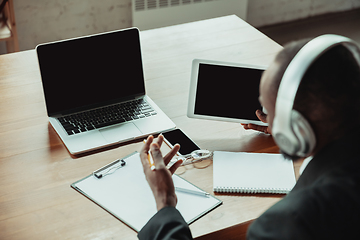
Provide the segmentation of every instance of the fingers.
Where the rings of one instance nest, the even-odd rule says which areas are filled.
[[[267,123],[267,114],[266,114],[260,110],[256,110],[256,114],[260,121],[265,122],[263,123]]]
[[[271,134],[268,127],[266,126],[261,126],[253,124],[241,124],[245,130],[254,130],[263,132],[267,134]]]
[[[147,139],[145,143],[140,151],[140,158],[145,172],[148,169],[150,169],[150,164],[149,166],[148,158],[147,156],[150,149],[150,146],[154,139],[154,138],[151,134]]]
[[[169,170],[171,173],[172,174],[174,174],[176,170],[180,167],[183,162],[183,160],[179,159],[181,160],[179,160],[170,167]]]
[[[171,150],[164,158],[165,165],[167,165],[176,154],[179,150],[180,149],[180,145],[179,144],[175,144],[175,146]]]
[[[250,129],[263,132],[266,133],[268,133],[268,127],[266,126],[261,126],[253,124],[248,124],[248,129]]]
[[[154,138],[154,142],[158,144],[159,148],[161,148],[164,138],[162,134],[160,134],[155,140]]]
[[[154,161],[155,167],[157,169],[161,169],[159,168],[165,167],[164,159],[163,158],[162,154],[160,150],[160,147],[157,142],[152,142],[150,146],[150,154],[151,154]]]
[[[155,167],[158,169],[166,166],[176,154],[179,150],[181,145],[177,144],[163,158],[160,148],[162,144],[164,139],[162,135],[159,135],[155,140],[154,137],[150,135],[147,139],[140,152],[140,156],[144,171],[148,171],[146,170],[151,168],[147,157],[148,154],[151,154],[153,161],[154,159]],[[181,164],[183,160],[178,160],[169,170],[171,171],[172,175]]]
[[[249,130],[249,129],[263,132],[267,134],[271,134],[268,127],[266,126],[261,126],[253,124],[249,123],[251,124],[241,124],[245,130]],[[267,123],[267,114],[260,110],[256,110],[256,114],[260,121]]]

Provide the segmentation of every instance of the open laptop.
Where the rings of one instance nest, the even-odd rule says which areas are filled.
[[[175,124],[170,119],[146,94],[142,62],[139,31],[136,27],[128,29],[38,45],[36,49],[49,121],[71,154],[78,154],[119,143],[128,141],[175,128]]]

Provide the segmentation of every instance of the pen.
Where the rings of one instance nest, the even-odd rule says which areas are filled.
[[[191,194],[207,197],[211,196],[210,195],[209,193],[203,191],[199,191],[183,188],[179,187],[175,187],[175,190],[181,192]]]
[[[150,153],[147,154],[147,155],[151,170],[155,170],[155,165],[152,157]]]
[[[147,156],[150,166],[151,170],[155,170],[155,164],[151,155],[149,151],[147,154]],[[146,140],[143,140],[144,143],[146,143]]]

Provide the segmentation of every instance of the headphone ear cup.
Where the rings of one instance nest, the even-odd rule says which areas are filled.
[[[281,132],[278,132],[274,133],[273,137],[277,145],[279,146],[280,150],[290,156],[295,156],[298,147],[297,145],[297,141],[295,142],[290,140],[289,135],[287,135]]]
[[[316,144],[316,139],[315,134],[310,124],[309,123],[303,115],[297,111],[293,109],[291,113],[291,127],[293,132],[295,136],[298,141],[298,150],[297,155],[300,156],[304,157],[309,155],[314,149]]]

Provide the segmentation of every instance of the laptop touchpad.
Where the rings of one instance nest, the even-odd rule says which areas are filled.
[[[123,124],[103,129],[100,130],[100,132],[108,142],[117,142],[132,139],[135,137],[137,137],[142,134],[141,133],[139,129],[132,123],[125,123],[127,124]]]

